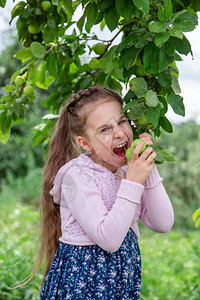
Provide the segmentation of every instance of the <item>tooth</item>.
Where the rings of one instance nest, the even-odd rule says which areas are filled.
[[[119,148],[125,146],[126,144],[126,142],[124,142],[124,143],[115,147],[115,148]]]

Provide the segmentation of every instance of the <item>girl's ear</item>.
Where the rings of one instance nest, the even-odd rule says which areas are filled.
[[[81,136],[78,136],[77,139],[78,144],[85,150],[88,151],[92,151],[93,148],[91,144],[90,146],[90,144],[87,140],[87,139]]]

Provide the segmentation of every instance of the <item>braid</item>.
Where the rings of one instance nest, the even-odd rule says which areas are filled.
[[[71,113],[72,114],[77,115],[76,107],[79,102],[82,98],[87,98],[88,102],[90,98],[91,97],[87,97],[90,96],[94,93],[98,93],[100,97],[101,96],[105,98],[105,96],[115,98],[122,106],[123,102],[123,101],[120,95],[114,91],[103,87],[99,85],[97,85],[93,87],[90,87],[84,90],[80,90],[76,95],[76,93],[72,94],[71,98],[68,101],[66,105],[67,107],[67,111]],[[84,102],[83,105],[85,102],[84,100]],[[99,96],[98,98],[100,98]]]

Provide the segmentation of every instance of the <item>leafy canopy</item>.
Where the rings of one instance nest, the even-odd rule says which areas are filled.
[[[181,90],[178,81],[178,72],[175,61],[181,60],[180,54],[186,55],[192,53],[191,46],[184,33],[193,30],[198,23],[196,11],[200,10],[199,1],[159,0],[56,0],[46,1],[46,6],[39,0],[19,1],[12,10],[11,19],[17,18],[18,39],[23,43],[23,48],[16,53],[15,57],[21,61],[22,65],[12,76],[8,85],[3,88],[5,93],[0,102],[0,141],[6,143],[10,134],[10,129],[15,122],[22,122],[31,103],[36,97],[35,89],[43,89],[47,91],[47,97],[40,104],[48,109],[49,114],[43,118],[43,122],[35,128],[34,144],[48,143],[50,130],[63,105],[73,92],[98,84],[111,88],[121,93],[124,85],[127,89],[127,93],[124,98],[124,108],[133,124],[133,128],[136,138],[143,131],[150,131],[155,136],[160,136],[162,127],[168,134],[173,132],[172,123],[165,117],[169,104],[177,115],[185,116],[183,98],[179,95]],[[98,34],[106,25],[113,38],[103,40],[98,38]],[[78,7],[82,7],[82,13],[78,21],[74,21]],[[18,86],[16,79],[18,75],[24,79],[22,86]],[[24,92],[26,86],[33,87],[33,92],[28,95]],[[0,4],[3,8],[7,0],[0,0]],[[160,162],[169,156],[164,152]],[[116,38],[121,41],[116,43]]]

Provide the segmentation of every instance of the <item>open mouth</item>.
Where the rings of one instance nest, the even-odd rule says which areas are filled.
[[[117,157],[123,160],[127,159],[125,153],[126,155],[126,151],[128,147],[128,143],[126,142],[124,142],[120,144],[113,149],[113,151]]]

